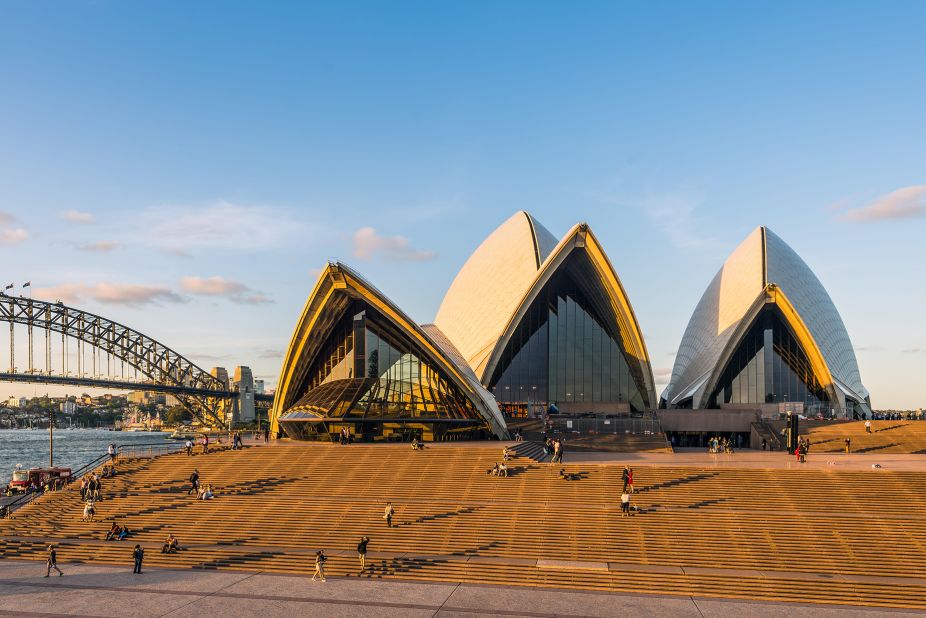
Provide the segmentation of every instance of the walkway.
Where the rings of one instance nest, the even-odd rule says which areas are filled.
[[[797,612],[827,617],[872,618],[877,616],[921,618],[925,613],[846,607],[774,603],[671,596],[614,594],[511,587],[382,581],[329,578],[328,583],[312,583],[308,578],[250,573],[212,572],[184,570],[149,569],[141,576],[131,574],[131,565],[122,568],[61,563],[66,576],[44,579],[44,563],[21,561],[0,561],[0,616],[39,617],[63,616],[128,617],[196,616],[200,618],[246,616],[306,616],[449,617],[453,616],[572,617],[648,616],[770,618]]]

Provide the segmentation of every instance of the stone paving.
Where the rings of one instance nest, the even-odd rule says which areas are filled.
[[[57,616],[130,617],[194,616],[198,618],[247,616],[378,617],[449,617],[453,616],[568,617],[653,616],[763,618],[799,613],[811,616],[857,618],[922,616],[926,613],[847,607],[775,603],[654,595],[633,595],[509,587],[329,578],[326,583],[313,583],[309,578],[266,574],[158,569],[146,569],[142,575],[132,574],[130,563],[124,568],[104,566],[60,563],[65,576],[44,578],[44,562],[0,560],[0,616],[43,617]]]

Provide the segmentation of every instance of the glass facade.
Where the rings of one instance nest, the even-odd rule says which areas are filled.
[[[646,405],[641,377],[633,374],[620,341],[616,319],[605,319],[606,312],[602,310],[601,291],[593,289],[588,283],[597,280],[597,276],[582,269],[584,257],[574,256],[546,284],[525,315],[504,351],[488,385],[503,410],[510,416],[521,416],[541,411],[551,404],[586,403],[624,403],[632,410],[643,411]]]
[[[716,408],[721,404],[802,402],[806,411],[826,413],[830,407],[830,398],[826,390],[817,379],[805,353],[778,309],[769,304],[758,316],[730,359],[709,399],[708,408]]]
[[[483,431],[485,424],[469,397],[450,381],[445,373],[431,363],[416,345],[373,309],[360,301],[354,301],[342,318],[333,328],[319,355],[309,370],[308,387],[302,398],[280,417],[281,426],[289,435],[302,438],[317,436],[322,438],[347,426],[355,433],[374,440],[393,430],[436,439],[438,434],[468,429]]]

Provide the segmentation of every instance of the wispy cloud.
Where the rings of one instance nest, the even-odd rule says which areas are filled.
[[[283,357],[283,352],[278,350],[270,349],[264,349],[259,352],[257,356],[262,359],[279,359]]]
[[[837,215],[837,219],[841,221],[860,223],[868,223],[884,221],[906,219],[926,216],[926,185],[912,185],[894,191],[882,196],[863,206],[842,211]]]
[[[656,384],[667,384],[671,378],[672,372],[672,368],[657,368],[653,370],[654,378]]]
[[[188,293],[199,295],[218,296],[228,296],[240,294],[248,291],[248,287],[241,283],[217,276],[206,278],[191,276],[186,276],[181,279],[181,288]]]
[[[641,204],[650,220],[668,239],[676,247],[682,249],[693,249],[716,245],[715,239],[705,234],[700,228],[697,217],[697,210],[703,203],[703,198],[694,194],[682,191],[649,195],[641,200]]]
[[[917,354],[926,352],[926,349],[916,347],[912,348],[908,348],[903,350],[903,353],[908,354]]]
[[[233,249],[239,251],[272,249],[281,246],[286,246],[300,238],[304,239],[310,226],[302,221],[295,219],[288,210],[265,206],[248,206],[219,201],[202,206],[166,205],[149,208],[141,213],[141,228],[145,233],[137,238],[141,242],[152,244],[174,255],[185,256],[197,249]]]
[[[84,224],[91,224],[95,222],[94,216],[90,213],[82,212],[72,209],[59,213],[59,218],[73,223]]]
[[[181,279],[181,289],[188,293],[201,296],[225,297],[235,303],[253,305],[273,303],[272,299],[262,293],[254,291],[243,283],[217,276],[206,278],[191,276],[186,276]]]
[[[0,230],[0,245],[15,245],[25,241],[29,238],[28,232],[22,228],[4,228]]]
[[[35,288],[34,295],[45,300],[59,300],[66,303],[75,303],[90,299],[101,303],[137,307],[145,306],[153,304],[183,302],[184,298],[167,287],[158,285],[147,285],[101,282],[96,284],[64,284],[56,286]]]
[[[255,305],[272,304],[274,301],[269,297],[264,294],[257,292],[231,297],[230,300],[235,303],[246,305]]]
[[[110,252],[116,249],[120,246],[120,243],[113,241],[99,241],[78,246],[78,249],[82,251],[93,252],[99,252],[101,253]]]
[[[411,247],[408,239],[401,236],[394,236],[388,237],[379,235],[373,227],[366,226],[356,231],[353,238],[353,255],[362,260],[370,260],[380,255],[389,259],[411,261],[421,261],[436,258],[436,253],[429,250],[419,250]]]
[[[0,211],[0,225],[8,225],[16,221],[16,218],[11,214],[4,211]]]

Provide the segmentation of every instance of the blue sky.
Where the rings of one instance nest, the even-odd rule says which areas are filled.
[[[0,276],[136,327],[207,366],[247,363],[272,383],[292,328],[321,264],[334,257],[353,265],[418,320],[430,322],[457,269],[485,236],[517,209],[529,210],[557,236],[584,219],[604,243],[640,318],[661,389],[689,315],[725,256],[757,225],[767,224],[804,258],[825,284],[848,326],[875,407],[923,407],[926,346],[923,236],[926,231],[926,41],[922,34],[926,5],[917,2],[405,3],[60,2],[0,2]]]

